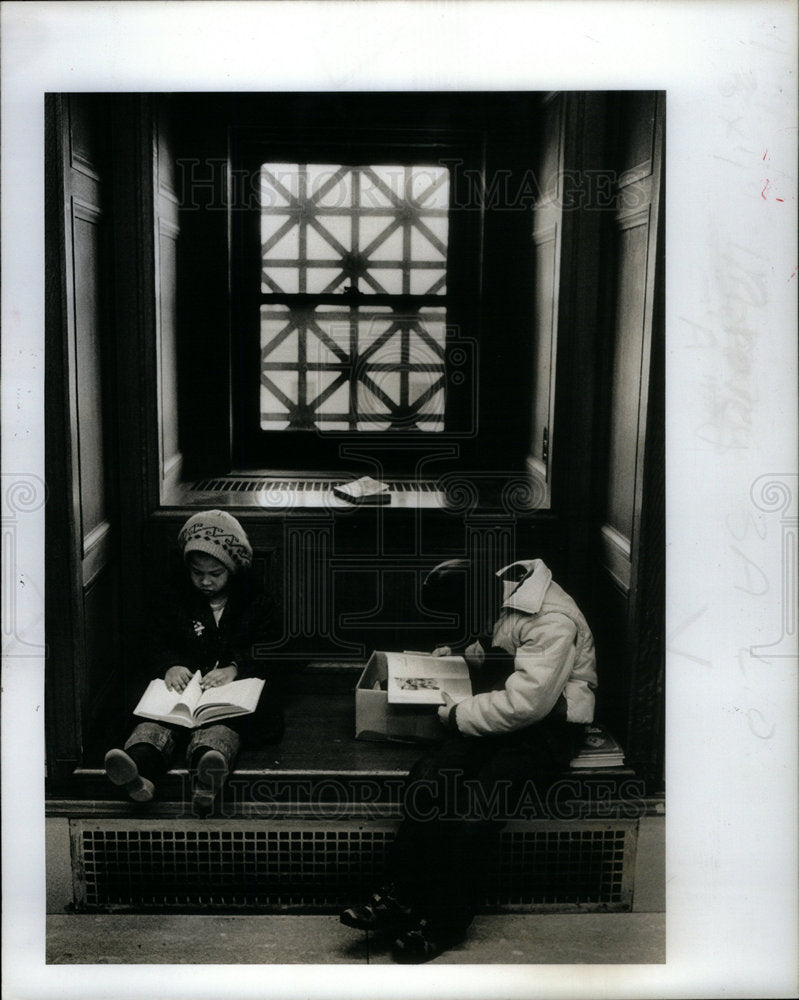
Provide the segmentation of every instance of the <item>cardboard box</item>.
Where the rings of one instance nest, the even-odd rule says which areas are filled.
[[[355,689],[355,735],[357,739],[377,741],[430,742],[440,739],[444,731],[437,715],[437,707],[433,705],[401,705],[388,703],[385,685],[387,678],[387,665],[385,653],[374,651],[364,669]]]

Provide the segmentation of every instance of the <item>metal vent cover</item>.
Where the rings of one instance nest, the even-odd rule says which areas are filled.
[[[338,479],[334,480],[324,479],[285,479],[262,477],[227,477],[225,478],[207,478],[188,484],[189,490],[205,492],[229,492],[288,491],[301,493],[330,491],[333,487],[341,485],[348,480]],[[411,480],[383,480],[393,492],[400,493],[436,494],[440,488],[434,483]]]
[[[385,820],[332,822],[325,820],[216,821],[119,819],[73,819],[70,823],[75,908],[79,911],[184,911],[332,912],[371,890],[382,877],[397,823]],[[635,820],[558,822],[533,820],[509,822],[489,863],[490,895],[485,898],[485,912],[523,911],[619,911],[631,909],[637,828]]]

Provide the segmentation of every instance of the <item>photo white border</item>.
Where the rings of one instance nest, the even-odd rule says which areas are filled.
[[[235,966],[199,966],[66,966],[44,965],[43,661],[21,655],[18,640],[42,644],[43,516],[23,513],[3,534],[4,642],[2,717],[4,986],[8,999],[122,997],[404,997],[425,993],[448,997],[777,997],[797,995],[796,638],[791,657],[752,656],[750,648],[779,638],[786,576],[779,511],[758,506],[750,491],[760,476],[796,476],[797,116],[797,6],[790,0],[512,0],[508,2],[422,0],[173,3],[4,3],[0,6],[2,57],[2,405],[4,489],[10,475],[46,481],[43,457],[43,92],[115,90],[461,90],[654,89],[667,91],[667,372],[668,534],[667,963],[662,966],[429,966],[397,970],[391,967]],[[10,614],[16,635],[5,634]]]

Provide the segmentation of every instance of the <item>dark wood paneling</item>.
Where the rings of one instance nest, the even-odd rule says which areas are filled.
[[[552,402],[551,385],[554,374],[555,326],[557,311],[557,293],[560,243],[556,226],[544,232],[535,233],[535,310],[532,334],[535,390],[533,400],[534,408],[530,457],[535,463],[536,469],[544,479],[548,479],[549,451],[549,435],[551,423],[551,406]]]
[[[173,106],[173,99],[168,95],[160,95],[155,110],[157,161],[158,193],[174,203],[178,203],[177,188],[177,173],[175,159],[173,128],[174,115]]]
[[[651,331],[646,413],[646,433],[639,436],[639,466],[643,470],[637,481],[637,508],[640,512],[636,529],[639,543],[634,548],[633,570],[636,586],[631,598],[632,645],[629,718],[627,748],[629,761],[647,781],[652,791],[660,791],[665,781],[665,642],[666,608],[665,383],[665,238],[663,225],[659,223],[654,243],[655,263],[651,305]],[[654,132],[653,171],[657,179],[662,169],[662,151],[665,110],[661,94]],[[664,219],[664,187],[662,183],[654,189],[652,208],[653,219]]]
[[[607,523],[629,542],[632,536],[634,508],[634,489],[639,428],[639,410],[641,398],[647,263],[649,237],[648,216],[637,225],[626,227],[619,233],[615,266],[617,273],[617,306],[614,324],[615,338],[610,392],[611,396],[609,436]]]
[[[162,219],[159,222],[159,334],[160,356],[161,437],[163,476],[166,480],[180,458],[180,446],[178,430],[178,382],[176,330],[176,288],[177,228]],[[201,340],[197,346],[201,351]]]
[[[178,200],[175,188],[176,180],[174,142],[169,99],[160,96],[155,102],[153,119],[154,139],[153,185],[154,201],[157,308],[156,312],[158,368],[157,378],[160,437],[159,441],[160,495],[163,500],[171,484],[179,480],[182,472],[182,454],[179,429],[178,387],[177,260],[179,233]],[[208,331],[197,331],[192,340],[199,351]]]
[[[630,658],[625,646],[625,636],[628,604],[626,591],[618,586],[604,572],[595,596],[591,624],[595,639],[599,681],[597,692],[596,717],[609,727],[623,743],[627,751],[627,740],[629,736],[628,715],[630,700]]]
[[[560,283],[557,319],[557,373],[550,439],[551,459],[552,507],[560,519],[561,568],[556,576],[591,618],[591,597],[596,551],[593,529],[599,512],[595,484],[596,454],[603,441],[603,429],[596,422],[595,399],[607,394],[600,364],[599,330],[604,319],[598,295],[605,279],[601,266],[608,256],[603,237],[609,209],[600,182],[607,170],[607,120],[606,95],[599,93],[565,93],[564,99],[563,161],[560,198],[562,206],[561,218]]]
[[[71,169],[82,173],[99,182],[106,167],[107,139],[104,119],[106,112],[105,98],[100,95],[88,94],[70,94],[68,100],[69,128],[68,140],[69,164]]]
[[[655,92],[630,91],[617,94],[617,103],[619,118],[624,124],[619,134],[618,167],[622,173],[632,171],[641,176],[646,176],[651,172],[655,153],[655,123],[657,96]]]
[[[548,527],[524,522],[509,512],[491,515],[427,512],[424,522],[411,512],[392,511],[389,519],[379,511],[355,511],[340,515],[321,512],[265,518],[256,511],[234,511],[247,531],[254,550],[253,572],[279,602],[281,619],[279,645],[287,662],[298,668],[313,659],[356,659],[377,649],[434,647],[442,625],[420,604],[421,582],[432,567],[445,558],[469,557],[486,567],[485,588],[492,586],[490,572],[516,559],[536,556],[546,560],[567,589],[573,589],[562,554]],[[177,548],[177,534],[189,510],[160,513],[157,520],[147,526],[144,549],[145,591],[182,565]],[[385,540],[391,536],[403,537],[405,544],[388,555]]]
[[[101,212],[72,200],[73,225],[72,229],[74,317],[73,329],[78,427],[78,448],[82,533],[82,541],[85,553],[86,540],[107,518],[105,487],[102,358],[103,315],[101,297],[101,267],[102,247]]]
[[[86,727],[97,712],[98,701],[119,675],[116,599],[116,455],[114,449],[113,393],[108,392],[107,380],[114,363],[114,340],[110,309],[110,282],[113,272],[109,254],[110,203],[108,196],[108,121],[106,100],[96,95],[64,95],[48,99],[47,159],[48,163],[47,268],[59,277],[47,283],[47,370],[60,375],[49,383],[54,399],[48,403],[46,439],[50,505],[59,505],[64,514],[48,514],[46,629],[51,650],[46,677],[48,693],[48,774],[52,782],[63,782],[82,757]]]
[[[599,615],[597,640],[600,651],[602,699],[627,750],[628,760],[653,788],[661,786],[663,775],[663,632],[665,588],[663,477],[663,297],[661,185],[664,111],[661,94],[615,94],[611,101],[615,124],[609,162],[615,198],[605,282],[608,288],[606,333],[608,397],[600,400],[598,424],[606,429],[607,441],[600,476],[599,567],[595,599]]]
[[[86,641],[86,674],[82,681],[82,700],[84,704],[84,745],[89,741],[90,735],[100,725],[104,730],[108,728],[105,719],[112,725],[116,722],[113,709],[117,699],[121,674],[118,665],[118,604],[117,593],[118,583],[116,569],[112,566],[96,576],[84,595],[84,617]]]
[[[534,250],[533,295],[534,306],[530,333],[533,349],[532,403],[533,409],[528,465],[534,477],[544,483],[549,483],[552,451],[554,395],[560,291],[561,234],[562,230],[565,96],[560,93],[547,102],[543,113],[539,152],[535,168],[540,195],[533,209],[532,234]],[[549,506],[549,486],[542,491],[547,500],[544,506]]]
[[[47,778],[54,783],[62,782],[75,765],[80,738],[80,709],[74,685],[75,654],[82,632],[80,589],[77,583],[80,565],[75,541],[79,532],[73,495],[72,459],[74,440],[70,417],[69,341],[66,328],[68,309],[68,288],[64,257],[66,238],[65,158],[68,154],[68,104],[57,95],[46,95],[45,105],[46,231],[45,235],[46,343],[45,386],[45,453],[49,498],[45,508],[45,530],[47,577],[44,604],[48,654],[45,662],[46,736]]]
[[[540,205],[551,204],[557,207],[562,187],[563,146],[563,128],[564,106],[566,99],[564,94],[553,95],[546,101],[542,119],[539,147],[540,152],[536,164],[536,176],[541,198]]]

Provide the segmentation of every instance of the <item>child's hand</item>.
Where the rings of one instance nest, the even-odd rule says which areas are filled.
[[[223,668],[214,668],[201,678],[200,683],[202,689],[205,690],[211,688],[222,686],[231,682],[236,678],[238,672],[236,666],[232,664]]]
[[[175,691],[179,693],[183,692],[192,676],[192,672],[186,666],[178,665],[174,665],[168,669],[165,675],[165,683],[168,690]]]
[[[444,703],[443,705],[438,708],[437,712],[439,720],[445,725],[448,723],[450,710],[456,703],[446,692],[442,691],[441,693]]]
[[[464,652],[464,657],[469,667],[478,668],[482,666],[485,661],[485,652],[479,640],[467,646]]]
[[[450,656],[452,653],[451,647],[447,646],[439,646],[433,650],[431,655],[438,657]]]

